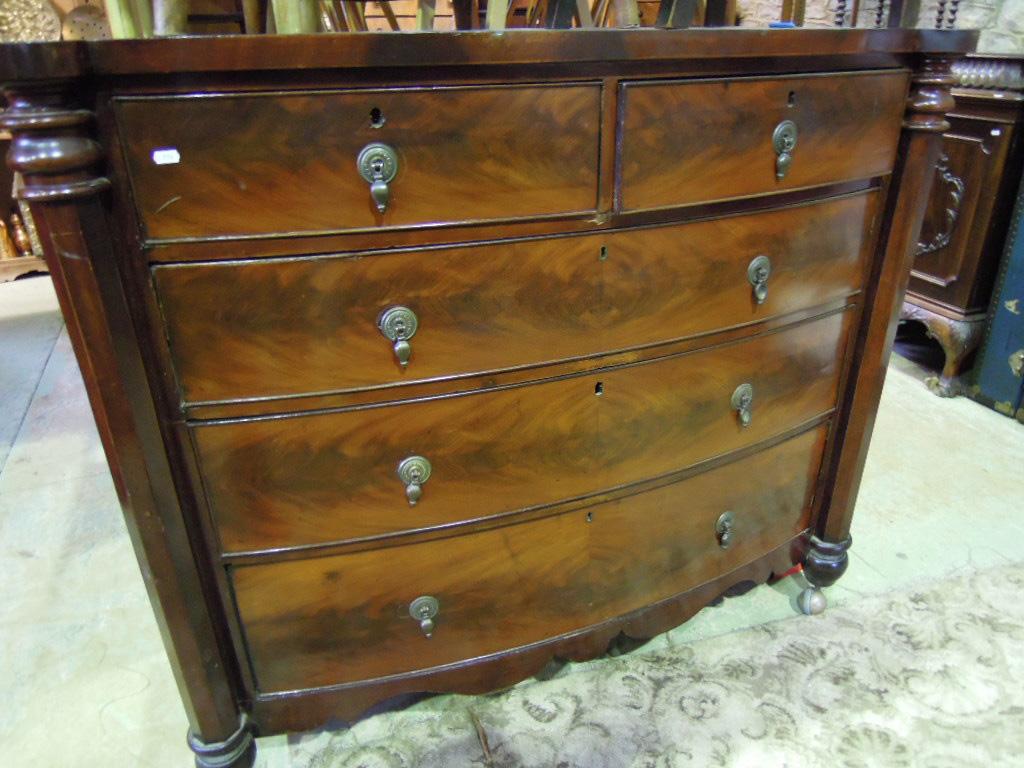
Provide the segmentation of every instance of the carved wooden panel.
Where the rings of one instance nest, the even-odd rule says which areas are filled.
[[[992,219],[1002,171],[1013,139],[1014,126],[1001,122],[953,117],[951,121],[951,129],[945,133],[940,156],[914,263],[910,292],[951,311],[962,313],[984,310],[987,292],[980,296],[976,281],[986,267],[984,261],[987,230]]]

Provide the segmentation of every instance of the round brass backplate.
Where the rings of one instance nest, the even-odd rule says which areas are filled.
[[[376,181],[382,181],[386,183],[392,181],[397,174],[399,165],[397,152],[390,146],[379,142],[375,142],[365,146],[360,152],[357,158],[357,167],[362,178],[369,183]]]

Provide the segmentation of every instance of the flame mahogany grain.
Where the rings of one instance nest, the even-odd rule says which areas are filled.
[[[641,639],[668,628],[738,583],[843,557],[886,364],[950,106],[951,58],[974,47],[977,33],[921,30],[615,30],[397,35],[262,36],[0,45],[0,81],[9,107],[0,122],[12,135],[8,164],[20,172],[185,709],[198,768],[250,768],[254,736],[345,721],[418,692],[495,690],[537,672],[552,658],[593,659],[620,635]],[[411,296],[426,309],[409,379],[396,378],[364,311]],[[369,137],[393,141],[404,157],[392,208],[378,221],[369,210],[369,190],[353,182],[354,150]],[[393,470],[397,460],[424,446],[438,459],[420,507],[409,509]],[[767,305],[757,309],[736,272],[760,245],[780,250]],[[800,138],[789,177],[775,182],[769,130],[787,113],[799,116]],[[436,637],[426,641],[407,614],[409,600],[431,590],[442,597]],[[741,431],[727,401],[737,382],[755,384],[754,422]],[[737,544],[724,553],[714,540],[713,522],[727,506],[738,515]],[[184,150],[180,167],[145,165],[164,141]],[[222,547],[310,541],[318,547],[225,554]],[[596,274],[586,267],[594,243],[613,243]],[[500,311],[477,327],[467,322],[483,305]],[[367,126],[375,105],[388,119],[380,129]],[[340,301],[350,280],[368,295]]]
[[[469,395],[341,412],[195,426],[193,435],[212,512],[226,553],[323,543],[445,524],[556,502],[678,470],[703,459],[757,443],[829,411],[834,406],[848,330],[854,313],[842,312],[786,330],[692,354],[531,385]],[[399,462],[413,453],[427,457],[434,467],[419,504],[410,508],[395,470]],[[753,421],[742,428],[729,401],[735,388],[744,381],[754,385]]]
[[[344,93],[289,93],[125,99],[117,102],[116,109],[137,205],[147,236],[152,239],[388,227],[430,222],[536,217],[596,210],[597,196],[600,86],[596,84],[369,90]],[[384,142],[398,151],[399,170],[390,187],[391,200],[384,215],[373,207],[367,182],[357,172],[356,157],[371,142]],[[180,163],[155,165],[152,151],[172,147],[180,153]],[[384,123],[376,128],[371,121],[371,112],[379,109]]]
[[[526,523],[388,550],[387,569],[375,551],[235,568],[232,578],[260,692],[270,692],[341,684],[416,671],[500,652],[587,627],[670,597],[763,556],[804,529],[827,430],[821,426],[769,450],[681,482],[624,499]],[[409,603],[419,595],[433,595],[441,603],[433,636],[426,639],[408,613]],[[715,521],[727,509],[736,515],[736,543],[723,551],[715,537]]]
[[[893,167],[908,79],[904,72],[741,80],[719,79],[703,82],[625,83],[620,99],[622,144],[619,186],[624,210],[655,208],[751,195],[882,175]],[[772,133],[781,120],[793,120],[799,129],[792,164],[784,180],[776,180]],[[729,141],[715,141],[715,137],[728,135]]]
[[[769,213],[590,236],[527,241],[424,251],[155,267],[153,273],[179,381],[186,402],[210,402],[319,393],[483,373],[652,344],[767,319],[844,298],[863,286],[879,194],[869,193]],[[409,366],[402,370],[376,324],[380,311],[395,304],[410,307],[420,319]],[[748,263],[760,253],[773,260],[767,301],[757,305],[747,278]]]
[[[556,636],[534,644],[464,663],[371,681],[289,692],[256,694],[252,703],[255,718],[270,731],[279,732],[304,729],[310,720],[338,728],[358,718],[374,705],[381,709],[401,706],[425,691],[479,694],[502,690],[533,675],[539,675],[552,662],[592,660],[624,640],[631,645],[677,626],[709,604],[729,594],[732,588],[763,583],[786,572],[792,566],[797,540],[791,539],[754,561],[724,572],[718,577],[661,601],[574,632]],[[467,675],[467,665],[473,670]]]

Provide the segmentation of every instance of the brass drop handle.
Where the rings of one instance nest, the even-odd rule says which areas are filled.
[[[360,174],[365,181],[370,184],[370,194],[378,212],[382,214],[386,211],[390,200],[390,191],[388,185],[396,176],[398,169],[398,157],[396,151],[391,147],[383,143],[375,142],[364,147],[360,152],[357,158],[357,166]]]
[[[731,403],[732,407],[738,414],[741,426],[745,428],[751,423],[752,415],[753,388],[750,383],[741,383],[734,391],[731,398]]]
[[[430,477],[432,469],[431,464],[425,457],[415,455],[402,459],[397,468],[397,473],[400,480],[405,486],[406,497],[410,506],[415,506],[422,496],[422,487]]]
[[[412,310],[403,306],[394,306],[383,311],[378,318],[378,327],[382,335],[393,343],[393,351],[401,367],[404,368],[408,365],[412,350],[409,341],[415,334],[418,328],[418,318]]]
[[[793,152],[797,143],[798,131],[796,124],[791,120],[784,120],[775,127],[772,137],[772,143],[776,158],[776,178],[780,181],[786,176],[791,165],[793,157]]]
[[[432,636],[435,626],[434,617],[436,617],[439,611],[439,602],[435,597],[427,595],[418,597],[411,602],[409,608],[409,613],[411,617],[419,622],[420,629],[427,638]]]
[[[721,549],[729,549],[733,542],[735,537],[734,524],[734,512],[728,511],[721,514],[717,520],[715,526],[715,535]]]
[[[768,294],[768,280],[771,274],[772,265],[770,259],[764,255],[758,255],[752,260],[748,266],[747,274],[748,280],[752,287],[755,299],[757,304],[762,304],[766,301]]]

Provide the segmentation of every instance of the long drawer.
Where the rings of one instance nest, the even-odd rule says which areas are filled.
[[[234,592],[259,690],[269,692],[338,684],[434,667],[483,656],[577,630],[673,596],[723,574],[778,547],[805,528],[827,431],[823,426],[745,459],[679,483],[579,511],[457,537],[387,549],[232,569]],[[425,627],[409,611],[416,598],[433,598],[438,609]],[[728,548],[720,546],[722,514],[733,513]],[[415,608],[435,605],[422,599]]]
[[[689,81],[636,82],[623,85],[620,100],[621,151],[619,161],[619,183],[622,208],[629,210],[658,208],[753,195],[871,177],[888,173],[893,166],[908,83],[907,73],[890,71],[780,78],[742,78]]]
[[[847,296],[863,284],[878,193],[871,192],[799,207],[688,224],[587,236],[350,257],[317,257],[155,267],[153,275],[184,400],[191,403],[274,397],[397,384],[506,369],[636,347],[759,321]],[[397,361],[393,341],[379,330],[383,311],[400,307],[411,312],[416,324],[406,368]],[[749,267],[758,256],[769,260],[762,304],[758,302]]]
[[[597,204],[600,85],[576,85],[412,88],[377,90],[227,94],[120,99],[114,103],[137,208],[148,238],[166,239],[323,231],[536,217],[593,211]],[[365,147],[382,143],[395,151],[396,165],[381,165],[389,199],[380,213],[357,163]]]
[[[834,406],[843,353],[853,312],[845,311],[784,330],[694,353],[531,385],[458,396],[336,412],[194,426],[193,436],[210,506],[225,552],[240,552],[315,544],[446,525],[579,497],[672,472],[790,430],[829,411]],[[746,426],[733,395],[742,384],[750,384],[752,397]],[[426,458],[431,473],[420,481],[399,469],[408,458],[407,472]]]

